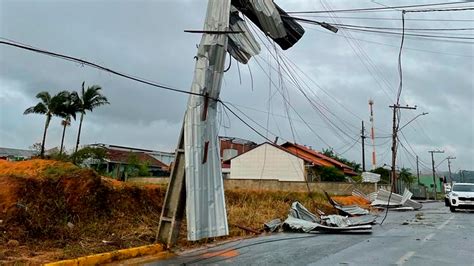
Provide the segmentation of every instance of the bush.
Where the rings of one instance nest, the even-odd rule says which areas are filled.
[[[93,168],[98,171],[98,166],[104,162],[106,156],[106,152],[103,148],[89,147],[84,147],[71,155],[70,157],[73,163],[79,166],[84,166],[88,163]]]
[[[334,167],[319,167],[316,171],[317,175],[320,176],[320,180],[323,181],[342,182],[346,180],[343,172]]]

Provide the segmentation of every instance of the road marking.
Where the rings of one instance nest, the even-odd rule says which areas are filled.
[[[425,242],[430,240],[435,234],[436,233],[432,233],[428,235],[422,240]]]
[[[438,230],[440,230],[444,228],[454,217],[454,215],[451,216],[451,217],[447,219],[444,223],[437,227]]]
[[[396,263],[396,265],[402,265],[406,263],[409,259],[411,257],[416,253],[414,251],[410,251],[408,252],[399,259]]]

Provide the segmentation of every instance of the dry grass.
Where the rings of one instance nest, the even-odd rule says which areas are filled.
[[[25,262],[40,263],[154,243],[160,214],[166,189],[165,185],[134,185],[126,184],[107,178],[101,177],[91,170],[78,168],[68,163],[43,160],[34,160],[26,162],[10,163],[0,162],[0,233],[0,261],[0,265],[4,262]],[[232,237],[254,235],[235,226],[239,225],[261,230],[264,222],[277,218],[285,219],[292,202],[299,201],[313,212],[317,208],[327,213],[334,212],[322,194],[298,192],[230,190],[225,192],[226,196],[230,235],[226,237],[208,239],[191,243],[186,241],[185,226],[181,230],[179,241],[180,247],[191,247]],[[19,246],[12,247],[7,245],[9,240],[19,240]]]

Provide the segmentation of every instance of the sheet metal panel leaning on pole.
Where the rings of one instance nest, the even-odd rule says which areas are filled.
[[[203,238],[220,236],[228,234],[228,228],[218,140],[218,126],[216,120],[217,106],[218,102],[212,99],[218,99],[223,75],[227,44],[228,40],[226,34],[212,34],[204,33],[198,49],[195,73],[191,89],[192,92],[208,95],[209,98],[192,95],[189,98],[185,117],[184,130],[186,185],[186,209],[188,240],[198,240]],[[228,31],[230,7],[230,0],[209,0],[206,19],[204,26],[204,31]]]

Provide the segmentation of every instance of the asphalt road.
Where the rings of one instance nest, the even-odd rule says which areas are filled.
[[[425,203],[421,211],[403,212],[390,211],[386,220],[382,226],[374,225],[372,234],[320,234],[280,233],[251,239],[236,241],[203,250],[184,253],[171,259],[150,262],[145,265],[226,264],[249,265],[259,264],[270,265],[436,265],[474,265],[474,211],[464,211],[453,213],[441,203]]]

